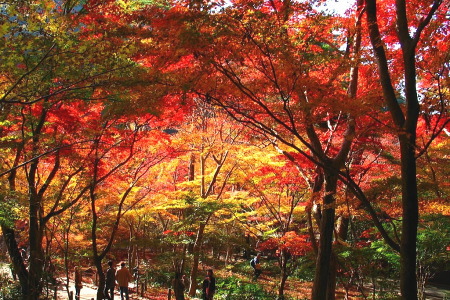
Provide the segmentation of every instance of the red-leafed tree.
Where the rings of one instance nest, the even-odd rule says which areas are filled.
[[[86,104],[68,106],[58,102],[46,101],[23,107],[21,116],[10,130],[17,126],[21,129],[11,142],[16,143],[16,147],[11,148],[11,156],[4,157],[9,166],[8,185],[10,195],[9,202],[15,199],[22,205],[28,205],[24,217],[28,225],[28,233],[25,243],[29,252],[27,263],[29,269],[25,270],[25,263],[20,255],[15,244],[15,228],[3,223],[3,233],[6,238],[9,252],[20,281],[24,299],[34,299],[40,294],[42,286],[42,275],[48,261],[43,246],[43,242],[47,224],[52,218],[61,214],[78,202],[88,190],[88,184],[80,179],[79,175],[83,172],[86,158],[91,153],[83,149],[89,142],[85,134],[90,128],[86,127],[82,129],[79,125],[91,122],[93,116],[97,116],[86,111],[79,113],[86,108]],[[79,126],[74,126],[72,122],[76,122]]]
[[[337,50],[339,44],[332,35],[327,36],[326,18],[313,18],[306,13],[300,17],[298,11],[308,11],[307,7],[297,8],[288,1],[253,4],[244,2],[236,2],[221,13],[208,15],[209,6],[204,3],[190,3],[189,10],[181,5],[171,12],[182,14],[185,18],[174,34],[180,34],[179,41],[185,52],[178,52],[183,58],[183,63],[199,64],[208,74],[205,80],[199,81],[194,87],[204,99],[223,108],[238,121],[250,124],[259,132],[289,146],[308,157],[321,167],[325,179],[324,202],[321,224],[321,238],[313,294],[313,299],[323,299],[333,293],[332,282],[328,277],[330,273],[331,239],[334,221],[334,194],[336,190],[336,179],[344,163],[355,132],[353,122],[362,122],[361,114],[381,115],[379,96],[369,90],[379,86],[373,82],[364,89],[360,95],[356,94],[358,62],[358,34],[355,35],[354,62],[349,90],[337,86],[346,80],[338,75],[345,74],[342,62],[348,62],[347,56]],[[365,8],[368,18],[369,34],[378,60],[385,103],[392,116],[400,143],[401,171],[403,180],[402,239],[400,247],[387,235],[359,186],[343,177],[369,210],[383,236],[394,249],[399,249],[402,260],[402,292],[406,298],[417,292],[406,287],[415,285],[415,240],[418,217],[418,203],[415,158],[423,152],[416,146],[416,126],[419,116],[419,99],[417,91],[416,60],[429,57],[426,52],[416,53],[416,48],[425,29],[430,28],[430,34],[446,28],[445,13],[435,14],[442,2],[438,1],[417,5],[424,11],[423,18],[407,14],[405,1],[397,1],[389,11],[397,11],[396,17],[385,19],[382,25],[387,29],[379,33],[374,1],[368,1],[366,8],[359,0],[357,14],[360,19]],[[437,65],[419,74],[426,78],[430,70],[433,75],[434,96],[428,95],[432,104],[427,107],[428,115],[437,113],[440,118],[433,118],[433,129],[423,144],[426,148],[431,140],[448,125],[445,109],[447,103],[445,91],[439,88],[446,73],[445,58],[440,58]],[[373,110],[362,111],[359,99],[368,106],[372,105]],[[331,284],[327,293],[322,287],[327,281]],[[198,74],[191,70],[192,85]],[[386,36],[387,47],[383,47],[381,36]],[[405,97],[406,105],[402,105],[398,95]],[[399,64],[388,65],[389,58]],[[411,27],[416,29],[414,35],[410,36]],[[386,57],[384,50],[392,53],[390,57]],[[446,37],[435,33],[444,42]],[[360,21],[355,28],[362,30]],[[348,126],[348,132],[343,127],[344,121]],[[348,92],[349,97],[345,101],[343,96]]]
[[[401,267],[400,286],[402,299],[417,299],[416,260],[417,229],[419,220],[419,203],[417,183],[417,174],[416,157],[421,152],[417,140],[418,134],[417,129],[422,106],[429,109],[435,105],[434,112],[442,116],[442,122],[436,122],[432,136],[439,133],[450,120],[443,109],[447,104],[446,96],[438,89],[434,100],[429,97],[423,98],[430,102],[422,104],[418,90],[418,76],[428,73],[433,75],[433,85],[439,87],[441,80],[442,73],[446,68],[440,55],[433,59],[427,53],[427,45],[433,42],[427,37],[435,36],[437,41],[445,40],[441,32],[448,29],[448,21],[446,17],[448,6],[439,0],[429,1],[384,1],[368,0],[366,4],[366,9],[368,33],[378,65],[379,76],[383,91],[383,96],[385,103],[389,109],[400,147],[402,190],[402,233],[400,247]],[[437,66],[418,71],[418,66],[423,65],[428,58],[439,62]],[[404,97],[405,105],[401,104],[398,100],[399,93]],[[443,42],[443,48],[449,45]]]
[[[43,249],[43,239],[46,226],[51,218],[62,213],[79,201],[88,190],[87,182],[80,179],[80,175],[85,169],[85,164],[90,154],[88,145],[92,142],[95,120],[103,113],[107,115],[114,111],[123,110],[124,105],[101,105],[100,101],[113,100],[115,104],[131,103],[145,93],[129,93],[131,84],[138,88],[143,83],[131,79],[131,75],[139,69],[128,59],[132,52],[132,42],[117,38],[102,38],[90,34],[88,17],[95,18],[102,10],[90,15],[93,7],[99,9],[105,7],[75,1],[49,2],[22,1],[2,4],[2,41],[1,50],[4,58],[1,62],[0,87],[2,91],[0,102],[2,119],[1,138],[3,164],[1,168],[4,203],[10,204],[15,201],[27,208],[28,231],[27,240],[30,252],[27,270],[17,247],[15,225],[11,220],[1,221],[2,230],[14,268],[19,277],[24,299],[37,299],[42,287],[42,276],[46,261]],[[69,192],[76,182],[76,189]]]
[[[355,135],[355,120],[361,113],[350,99],[356,99],[358,46],[355,47],[351,89],[343,88],[348,82],[345,77],[352,67],[347,63],[348,56],[338,48],[345,42],[333,34],[334,20],[316,11],[307,3],[294,3],[290,1],[268,1],[257,4],[249,2],[234,2],[219,13],[213,13],[208,3],[181,3],[165,13],[166,19],[155,19],[152,28],[155,35],[161,33],[158,51],[164,49],[178,60],[176,65],[188,71],[184,74],[190,81],[185,85],[205,101],[221,107],[237,121],[252,126],[259,138],[269,141],[276,146],[282,144],[307,157],[317,165],[324,179],[324,185],[317,184],[318,189],[323,187],[322,216],[320,220],[320,239],[316,274],[313,292],[313,299],[324,299],[327,293],[334,296],[334,272],[330,272],[335,213],[335,196],[339,171],[344,166]],[[178,23],[173,26],[165,27],[163,20]]]
[[[250,218],[260,219],[261,223],[259,226],[250,222],[249,226],[261,240],[265,232],[271,232],[269,239],[260,241],[257,251],[270,250],[276,254],[280,271],[280,281],[277,294],[280,299],[284,298],[284,293],[287,280],[297,266],[296,257],[305,255],[313,250],[312,246],[311,237],[308,233],[306,218],[306,208],[309,204],[310,189],[307,171],[303,172],[304,177],[299,176],[296,166],[291,161],[286,162],[283,155],[272,157],[270,161],[266,161],[261,157],[261,163],[267,164],[247,174],[247,188],[250,196],[256,198],[251,203],[255,214]],[[311,162],[300,158],[296,162],[302,161],[302,167],[306,169],[312,167]],[[298,236],[300,231],[303,236]],[[257,234],[258,230],[263,233]]]
[[[208,104],[199,101],[190,114],[186,116],[186,125],[178,127],[178,132],[173,136],[179,145],[179,150],[185,152],[184,156],[185,164],[183,170],[184,177],[177,177],[176,183],[177,187],[171,197],[175,197],[175,201],[184,208],[180,222],[190,231],[195,232],[192,248],[192,262],[190,272],[190,278],[189,295],[194,296],[196,292],[198,271],[205,236],[209,226],[215,215],[224,204],[222,202],[227,198],[231,180],[232,180],[239,161],[236,157],[237,150],[243,130],[242,125],[237,125],[221,112]]]
[[[170,140],[155,116],[147,116],[147,118],[122,118],[115,120],[106,120],[98,119],[97,130],[92,142],[92,159],[85,164],[86,172],[84,173],[89,184],[89,193],[88,197],[92,221],[90,238],[92,243],[93,262],[97,270],[99,281],[99,288],[97,294],[99,300],[104,298],[103,291],[105,280],[102,262],[108,254],[116,240],[120,222],[124,215],[135,207],[148,196],[152,189],[147,183],[151,168],[171,156],[172,152],[168,145]]]

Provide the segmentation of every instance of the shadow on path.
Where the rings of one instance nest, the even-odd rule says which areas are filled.
[[[97,286],[91,284],[83,283],[83,287],[80,292],[80,300],[87,300],[96,299],[97,295]],[[65,285],[61,284],[58,286],[57,299],[60,300],[69,299],[67,291]],[[70,280],[69,283],[70,283],[69,292],[73,292],[74,297],[75,295],[74,281]],[[130,293],[130,299],[137,300],[146,299],[135,295],[137,294]],[[120,300],[120,294],[117,288],[115,291],[115,295],[114,300]],[[134,288],[134,284],[130,284],[130,289]],[[61,282],[65,282],[65,278],[59,281]]]

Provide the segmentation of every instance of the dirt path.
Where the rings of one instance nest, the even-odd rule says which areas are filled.
[[[83,287],[80,292],[80,300],[87,300],[96,299],[97,295],[97,286],[96,286],[89,284],[84,284]],[[68,294],[64,286],[60,286],[58,290],[57,297],[58,300],[68,299]],[[140,297],[133,293],[130,293],[130,299],[136,300],[149,299]],[[73,296],[75,293],[74,285],[73,281],[70,281],[70,285],[69,292],[73,292]],[[120,294],[118,290],[116,290],[115,293],[115,298],[113,299],[120,299]],[[134,284],[130,284],[130,288],[134,288]]]

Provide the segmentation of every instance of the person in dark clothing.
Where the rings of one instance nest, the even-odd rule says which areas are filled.
[[[74,277],[75,287],[75,300],[79,300],[80,298],[80,292],[83,286],[82,283],[82,274],[80,269],[77,265],[77,267],[75,267]]]
[[[139,280],[139,267],[137,266],[136,265],[133,269],[133,276],[135,280]]]
[[[175,277],[172,282],[172,287],[174,291],[175,299],[178,300],[185,300],[184,293],[184,291],[185,287],[180,273],[179,272],[175,272]]]
[[[254,278],[256,281],[261,274],[262,273],[260,265],[260,253],[258,253],[251,261],[250,263],[252,267],[254,270]]]
[[[106,277],[104,291],[104,298],[109,300],[113,300],[114,299],[114,295],[115,281],[116,280],[115,275],[116,271],[113,267],[113,263],[112,261],[108,261],[108,268],[106,271]]]
[[[203,282],[202,288],[203,294],[203,300],[213,300],[213,298],[216,288],[216,282],[215,278],[213,274],[213,270],[211,269],[210,268],[207,272],[207,276],[205,278]]]

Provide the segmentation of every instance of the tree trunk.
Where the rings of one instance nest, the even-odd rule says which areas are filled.
[[[29,247],[30,253],[29,260],[29,264],[28,271],[29,269],[28,280],[28,300],[34,300],[38,299],[42,289],[41,283],[44,261],[42,245],[43,231],[42,225],[40,223],[40,205],[41,201],[38,199],[37,195],[30,195],[29,230]]]
[[[137,247],[135,243],[135,230],[133,222],[132,221],[129,225],[129,237],[128,256],[128,264],[130,268],[135,268],[133,267],[139,266],[138,258],[138,254]]]
[[[418,201],[416,175],[416,164],[414,144],[405,137],[405,141],[400,143],[402,156],[401,162],[402,166],[402,206],[403,210],[402,217],[402,232],[400,248],[400,261],[401,265],[400,276],[400,287],[402,299],[409,300],[417,299],[416,257],[417,232],[418,222]]]
[[[311,300],[326,300],[329,288],[328,283],[330,279],[329,277],[332,252],[332,247],[335,218],[335,195],[337,184],[337,176],[329,170],[324,170],[325,182],[325,195],[323,199],[323,203],[322,216],[320,224],[320,235],[318,253],[316,263],[316,268]]]
[[[230,258],[232,255],[232,248],[230,244],[227,244],[226,249],[225,264],[225,266],[227,266],[230,260]]]
[[[19,251],[17,243],[15,237],[15,231],[11,228],[3,224],[2,223],[1,227],[3,235],[8,251],[10,257],[12,262],[14,271],[18,276],[21,288],[23,299],[27,299],[28,291],[28,272],[26,268],[22,257]]]
[[[319,199],[319,194],[323,186],[324,178],[321,170],[317,168],[316,173],[317,173],[314,179],[314,184],[313,182],[310,204],[306,209],[307,217],[308,231],[314,252],[317,256],[318,251],[318,247],[314,229],[313,222],[313,206]],[[316,221],[319,227],[320,225],[320,218],[316,218]]]
[[[189,162],[189,172],[188,179],[189,181],[193,181],[195,178],[195,158],[194,154],[191,154]]]
[[[326,299],[329,300],[335,300],[336,285],[337,267],[337,259],[336,254],[332,251],[330,259],[330,268],[328,276],[327,291]]]
[[[172,287],[174,291],[175,299],[178,300],[185,300],[184,293],[184,288],[185,288],[181,278],[181,274],[177,272],[174,279],[172,283]]]
[[[103,291],[104,293],[105,281],[105,275],[103,271],[102,264],[102,257],[95,256],[93,260],[94,260],[94,264],[96,268],[97,272],[98,286],[97,294],[96,296],[97,300],[103,300],[104,298]]]
[[[392,120],[397,128],[401,157],[402,201],[402,233],[400,247],[400,287],[402,299],[409,300],[417,300],[416,255],[417,231],[419,214],[418,207],[417,170],[415,153],[416,149],[416,134],[420,108],[417,94],[416,69],[416,48],[423,30],[427,26],[442,2],[437,0],[432,2],[430,10],[426,16],[420,20],[413,37],[410,36],[410,29],[407,16],[406,1],[400,0],[395,1],[397,21],[397,33],[403,56],[404,78],[405,85],[403,90],[406,100],[406,109],[402,110],[396,98],[396,92],[390,77],[389,66],[377,20],[376,0],[366,0],[366,8],[368,23],[369,35],[374,52],[377,59],[380,80],[383,88],[384,101],[389,108]]]
[[[278,292],[278,298],[279,300],[283,300],[284,298],[284,292],[286,283],[288,276],[287,263],[289,255],[285,250],[282,250],[280,254],[280,259],[281,277]]]
[[[197,279],[199,260],[201,249],[202,242],[203,240],[204,230],[206,226],[206,222],[201,222],[198,230],[196,239],[194,244],[193,253],[193,261],[191,270],[190,275],[190,281],[189,296],[193,297],[195,295],[197,287]]]

